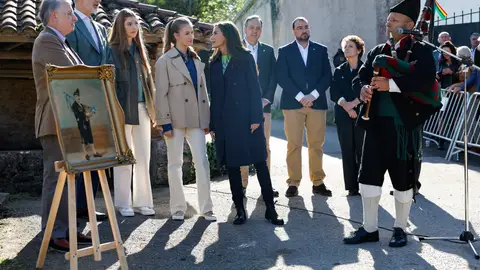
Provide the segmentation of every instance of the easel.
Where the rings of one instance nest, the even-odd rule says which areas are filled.
[[[77,217],[76,204],[75,181],[75,174],[69,174],[65,171],[63,161],[55,162],[55,170],[60,173],[59,176],[50,211],[36,266],[37,269],[42,269],[44,265],[45,259],[52,233],[65,183],[65,179],[68,178],[68,187],[69,239],[70,251],[65,254],[65,259],[70,261],[70,270],[78,270],[78,258],[94,254],[94,261],[101,261],[101,253],[116,248],[120,264],[122,270],[128,270],[128,265],[126,259],[125,252],[118,225],[114,207],[105,172],[105,170],[98,170],[101,188],[103,193],[112,230],[114,241],[108,243],[100,244],[97,223],[94,198],[92,188],[91,175],[90,171],[83,172],[85,184],[89,219],[91,231],[92,246],[80,249],[77,249]]]

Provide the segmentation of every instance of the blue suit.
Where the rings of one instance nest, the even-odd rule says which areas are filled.
[[[98,44],[98,49],[92,36],[83,21],[75,11],[74,13],[78,20],[75,24],[74,31],[67,35],[66,37],[70,46],[79,56],[85,65],[92,66],[98,66],[112,63],[111,52],[108,42],[106,27],[92,20],[93,26],[97,36]],[[87,206],[84,179],[82,174],[77,174],[77,189],[76,187],[77,194],[77,210],[86,210]],[[99,177],[97,172],[93,171],[91,175],[94,198],[98,189],[99,181]]]
[[[480,70],[476,69],[475,68],[467,80],[467,89],[469,89],[474,85],[476,86],[475,90],[476,92],[480,92]],[[464,90],[465,83],[464,85],[464,82],[461,86],[461,90]],[[463,76],[463,74],[460,75]]]
[[[67,35],[66,37],[71,47],[80,57],[85,64],[91,66],[99,66],[105,64],[112,64],[110,47],[108,43],[107,31],[105,27],[92,19],[93,26],[96,33],[99,45],[98,50],[93,38],[83,20],[82,20],[75,11],[78,21],[75,24],[74,31]]]

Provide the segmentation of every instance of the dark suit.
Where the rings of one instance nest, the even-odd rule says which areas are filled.
[[[98,44],[98,48],[92,36],[88,30],[84,22],[76,11],[74,13],[78,20],[75,24],[74,31],[67,35],[66,37],[71,47],[80,57],[85,64],[91,66],[99,66],[105,64],[112,63],[110,46],[108,44],[107,32],[104,26],[92,20],[93,27],[96,33]],[[77,210],[86,210],[87,206],[83,174],[77,174]],[[99,177],[97,171],[92,171],[91,176],[93,193],[95,198],[99,185]]]
[[[211,84],[210,128],[215,134],[217,165],[226,165],[229,172],[230,185],[234,202],[237,208],[243,208],[243,197],[240,166],[254,164],[257,170],[258,177],[262,190],[262,194],[266,204],[273,206],[273,191],[266,161],[267,156],[264,132],[260,84],[259,86],[254,58],[249,52],[245,51],[232,58],[223,74],[221,57],[215,57],[210,64]],[[260,124],[259,128],[252,133],[250,128],[251,124]]]
[[[74,113],[77,123],[78,128],[80,132],[81,137],[83,145],[93,144],[93,136],[89,119],[86,114],[85,107],[84,105],[76,102],[74,102],[71,108]]]
[[[357,178],[360,164],[364,132],[361,128],[356,127],[356,119],[352,119],[345,110],[337,102],[343,97],[348,103],[358,98],[360,93],[352,89],[352,80],[357,74],[360,67],[363,63],[359,61],[357,69],[351,70],[347,61],[335,69],[331,86],[330,91],[331,100],[335,103],[334,112],[335,110],[335,121],[342,154],[342,158],[344,181],[346,190],[359,190]],[[357,113],[359,113],[359,109],[355,109]]]
[[[289,177],[287,181],[289,186],[298,186],[302,178],[302,171],[301,156],[303,137],[305,126],[307,131],[307,139],[309,151],[309,161],[310,179],[315,187],[323,184],[323,180],[326,176],[323,170],[323,146],[325,138],[327,101],[325,92],[329,88],[331,80],[331,69],[326,47],[317,43],[309,41],[308,50],[308,57],[305,65],[298,43],[295,41],[278,49],[277,76],[279,85],[283,88],[281,103],[285,118],[284,124],[286,137],[288,142],[287,148],[287,165]],[[296,99],[296,95],[308,95],[316,92],[318,95],[311,108],[305,107]]]

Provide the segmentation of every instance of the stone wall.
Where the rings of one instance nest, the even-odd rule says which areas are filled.
[[[35,138],[34,119],[35,114],[36,94],[34,80],[28,79],[0,78],[0,151],[11,150],[36,150],[41,149],[39,141]]]

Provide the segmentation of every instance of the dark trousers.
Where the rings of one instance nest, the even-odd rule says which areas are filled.
[[[271,182],[270,174],[267,165],[267,161],[254,164],[257,173],[257,177],[261,188],[261,193],[267,207],[273,206],[274,203],[273,198],[273,190]],[[234,203],[237,210],[242,209],[244,210],[243,197],[243,190],[241,174],[240,167],[228,167],[228,172],[230,187],[232,194],[232,199]]]
[[[366,131],[363,148],[362,160],[359,175],[359,183],[367,185],[382,186],[384,181],[384,175],[388,170],[393,188],[399,191],[406,191],[415,187],[419,179],[421,167],[421,158],[417,159],[413,158],[415,152],[422,153],[421,143],[413,144],[413,139],[410,135],[407,144],[407,160],[398,159],[398,154],[401,149],[398,149],[399,144],[397,140],[397,130],[394,124],[393,118],[387,117],[377,117],[373,122],[371,128]],[[417,136],[420,137],[422,132],[419,130]],[[420,147],[416,151],[414,151],[414,147]]]
[[[364,130],[355,126],[355,119],[350,118],[345,112],[336,112],[339,110],[343,110],[343,108],[335,108],[336,123],[339,142],[341,148],[343,169],[344,181],[346,190],[359,190],[358,175],[361,159],[362,150],[364,135]]]
[[[76,177],[76,194],[77,206],[77,210],[87,210],[87,206],[86,195],[85,185],[83,173],[79,173]],[[95,198],[99,185],[99,179],[98,172],[96,171],[91,171],[92,188],[94,197]]]

